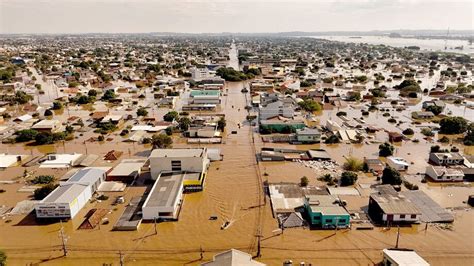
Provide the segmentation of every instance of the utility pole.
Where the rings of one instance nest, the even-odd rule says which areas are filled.
[[[61,223],[60,236],[62,240],[62,244],[63,256],[67,256],[68,252],[66,244],[67,240],[65,235],[64,232],[64,228],[62,224],[62,220]]]
[[[120,261],[120,266],[124,266],[124,259],[123,255],[121,251],[119,251]]]
[[[154,232],[156,236],[157,234],[157,228],[156,217],[154,217]]]
[[[258,241],[257,246],[257,252],[256,256],[257,258],[261,257],[261,232],[259,228],[257,238]]]
[[[400,226],[398,226],[397,235],[396,245],[395,247],[397,250],[399,246],[399,242],[400,230]]]

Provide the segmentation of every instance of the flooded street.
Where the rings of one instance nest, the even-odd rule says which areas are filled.
[[[256,129],[245,122],[246,113],[243,108],[247,99],[241,91],[243,83],[228,83],[228,96],[224,99],[222,108],[227,120],[227,132],[237,129],[237,134],[227,134],[224,144],[211,146],[221,148],[224,156],[224,161],[211,164],[203,192],[186,194],[178,222],[159,223],[156,236],[153,223],[142,224],[137,232],[113,232],[112,226],[125,206],[110,207],[111,200],[89,204],[80,214],[93,207],[111,208],[112,212],[107,216],[112,222],[94,230],[76,230],[82,219],[82,214],[64,224],[68,241],[69,253],[67,258],[61,257],[59,230],[60,224],[29,226],[19,217],[13,217],[11,223],[0,223],[0,246],[5,246],[13,265],[44,261],[48,265],[79,265],[99,263],[118,263],[120,250],[124,255],[126,265],[168,265],[199,264],[200,248],[204,249],[204,260],[210,260],[215,253],[231,248],[236,248],[255,255],[257,248],[257,235],[262,234],[260,261],[276,266],[286,259],[296,259],[319,265],[366,265],[381,261],[381,249],[394,246],[397,230],[378,228],[372,231],[340,230],[338,232],[302,229],[286,229],[282,235],[274,236],[272,231],[279,227],[272,215],[269,198],[264,199],[258,171],[269,173],[263,179],[273,182],[289,181],[297,182],[302,175],[310,173],[303,167],[297,167],[292,163],[267,163],[257,166],[255,154],[264,144],[255,136],[255,148],[251,137]],[[474,263],[473,242],[464,236],[474,234],[472,224],[474,217],[473,212],[456,211],[456,220],[451,230],[442,229],[431,224],[424,233],[424,225],[402,229],[401,246],[415,249],[433,265],[468,265]],[[105,143],[103,147],[97,144],[88,144],[89,153],[101,154],[104,149],[132,149],[132,157],[147,153],[149,149],[139,145]],[[326,147],[338,162],[347,151],[344,147]],[[360,156],[368,152],[376,153],[376,146],[368,145],[364,148],[350,148],[355,155]],[[140,187],[130,187],[126,195],[127,201],[134,195],[140,195],[145,189]],[[225,231],[220,229],[224,220],[231,223]],[[320,147],[320,145],[297,146],[302,149]],[[217,215],[218,221],[208,220],[211,215]],[[77,148],[69,145],[65,151],[70,152]],[[25,255],[24,250],[36,250]],[[175,147],[185,146],[178,143]],[[238,124],[244,125],[238,130]]]

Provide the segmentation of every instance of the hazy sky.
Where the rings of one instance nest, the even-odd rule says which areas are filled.
[[[283,1],[261,0],[0,0],[0,33],[76,33],[99,32],[121,33],[144,32],[267,32],[300,31],[366,30],[407,29],[473,29],[474,0],[344,0],[289,0]]]

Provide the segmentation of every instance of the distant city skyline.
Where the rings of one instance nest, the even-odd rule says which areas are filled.
[[[291,1],[249,0],[75,0],[0,0],[0,34],[29,33],[122,33],[173,32],[199,33],[243,32],[247,33],[300,31],[311,32],[334,31],[361,31],[411,29],[440,29],[473,30],[474,2],[466,0],[453,1],[403,0],[356,0],[352,1],[328,0],[295,0]]]

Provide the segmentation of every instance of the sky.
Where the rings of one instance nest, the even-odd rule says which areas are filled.
[[[123,33],[168,32],[203,33],[236,32],[253,33],[257,32],[318,31],[360,31],[410,29],[442,29],[473,30],[474,0],[468,0],[288,0],[284,1],[274,0],[0,0],[0,33]]]

